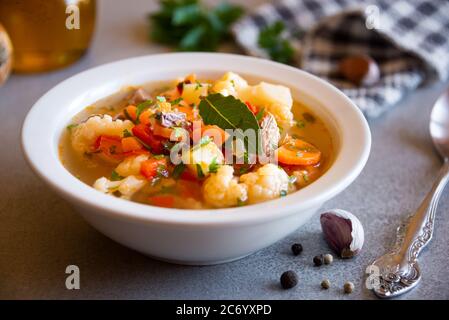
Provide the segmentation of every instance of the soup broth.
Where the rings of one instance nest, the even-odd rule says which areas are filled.
[[[74,117],[61,137],[60,148],[60,157],[63,164],[78,179],[104,193],[145,204],[172,208],[199,209],[242,206],[282,197],[305,187],[320,177],[332,164],[334,152],[331,135],[322,120],[307,106],[298,101],[292,101],[291,106],[281,104],[271,92],[265,97],[256,92],[265,84],[251,86],[238,75],[228,73],[218,80],[199,80],[193,75],[170,82],[152,83],[138,87],[128,87],[87,107]],[[182,155],[180,164],[171,163],[170,153],[178,142],[177,131],[181,131],[187,136],[193,136],[192,123],[200,122],[201,126],[216,129],[226,139],[225,128],[210,123],[211,119],[203,119],[202,115],[207,115],[207,105],[204,101],[208,102],[213,111],[220,115],[219,106],[226,112],[226,103],[235,103],[236,113],[240,112],[260,126],[262,134],[261,145],[266,146],[264,139],[276,139],[277,147],[266,147],[274,156],[275,162],[267,164],[259,163],[257,159],[253,163],[244,157],[243,163],[227,163],[223,158],[227,144],[203,134],[200,140],[191,142],[188,146],[188,156]],[[268,90],[280,90],[280,95],[290,92],[288,88],[269,84]],[[270,124],[269,134],[264,134],[266,122]],[[287,117],[279,113],[280,106]],[[198,161],[196,152],[203,156]],[[234,160],[242,158],[234,154]]]

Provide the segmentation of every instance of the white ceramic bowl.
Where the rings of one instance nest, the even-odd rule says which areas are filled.
[[[93,68],[67,79],[52,89],[37,101],[27,116],[22,129],[22,142],[25,155],[32,168],[48,186],[74,205],[81,215],[98,230],[118,242],[143,253],[163,260],[186,264],[214,264],[238,259],[270,245],[294,231],[308,220],[320,207],[323,203],[345,189],[360,173],[368,158],[371,141],[369,128],[361,112],[345,95],[328,83],[314,76],[295,68],[265,60],[236,55],[209,53],[175,53],[138,57],[120,61]],[[102,194],[80,181],[64,168],[58,157],[58,143],[61,135],[72,117],[88,105],[117,91],[124,86],[140,84],[153,81],[168,80],[194,72],[201,77],[217,77],[227,71],[233,71],[255,79],[263,79],[290,87],[295,99],[307,103],[326,124],[334,138],[335,160],[329,170],[315,182],[300,191],[279,199],[250,206],[211,210],[188,210],[168,209],[135,203]]]

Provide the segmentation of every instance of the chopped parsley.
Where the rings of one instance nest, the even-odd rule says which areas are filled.
[[[198,179],[199,177],[200,179],[205,177],[204,173],[200,164],[196,164],[197,172]]]
[[[182,99],[184,98],[180,97],[176,99],[171,102],[171,105],[177,105],[182,101],[184,100]]]
[[[305,171],[302,175],[304,181],[307,183],[309,182],[309,178],[308,173],[305,173]]]
[[[136,108],[136,123],[137,125],[140,121],[139,118],[142,112],[146,109],[151,105],[153,104],[153,101],[151,100],[146,100],[146,101],[139,103]]]
[[[124,179],[124,177],[120,176],[114,169],[111,174],[111,181],[118,181]]]
[[[123,137],[131,137],[133,136],[131,132],[127,129],[126,128],[123,132]]]
[[[216,173],[220,165],[217,162],[217,157],[215,157],[212,161],[209,166],[209,168],[208,168],[210,173]]]
[[[166,98],[162,96],[157,96],[156,98],[158,102],[166,102]]]
[[[68,129],[66,130],[72,131],[70,130],[78,126],[80,124],[71,124],[66,127]]]

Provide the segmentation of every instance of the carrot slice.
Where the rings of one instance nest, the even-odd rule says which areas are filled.
[[[126,137],[121,140],[122,148],[123,152],[127,152],[139,150],[143,149],[143,147],[141,143],[134,137]]]
[[[97,138],[97,139],[94,145],[94,149],[99,151],[107,158],[116,160],[122,158],[122,151],[123,153],[120,137],[116,136],[110,136],[102,135]]]
[[[124,113],[127,118],[131,118],[128,120],[133,120],[131,121],[135,122],[137,118],[137,107],[133,105],[129,105],[124,109]]]
[[[214,139],[214,142],[219,146],[220,146],[229,138],[229,134],[225,131],[216,125],[203,125],[201,128],[202,136],[208,135],[212,138],[217,138],[218,139],[222,141],[220,141]]]
[[[293,165],[312,165],[316,164],[320,161],[321,157],[321,153],[316,147],[311,144],[300,139],[292,139],[277,149],[278,161],[284,164]]]
[[[150,180],[155,178],[161,171],[165,171],[166,170],[167,162],[165,158],[159,159],[153,158],[142,162],[140,171],[142,175],[146,178]]]
[[[194,110],[195,109],[189,106],[185,106],[182,102],[176,107],[178,110],[178,111],[186,114],[186,119],[190,121],[191,121],[195,120],[196,116]]]
[[[155,196],[150,196],[148,199],[150,203],[150,204],[161,207],[169,208],[173,208],[175,199],[174,196],[168,195],[157,195]]]
[[[166,138],[170,138],[170,137],[172,133],[173,129],[168,128],[161,125],[156,122],[155,122],[153,126],[153,131],[154,135]]]
[[[150,120],[152,113],[150,110],[146,110],[140,114],[139,118],[139,122],[142,124],[146,125],[150,123]]]

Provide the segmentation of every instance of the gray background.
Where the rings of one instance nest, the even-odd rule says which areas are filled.
[[[46,188],[34,175],[24,161],[20,145],[20,129],[26,113],[39,97],[62,80],[87,68],[126,57],[167,51],[168,49],[148,42],[145,14],[156,7],[154,1],[110,1],[100,1],[95,37],[90,52],[79,62],[65,69],[49,73],[28,75],[13,75],[0,90],[0,189],[0,298],[69,298],[194,299],[201,298],[226,299],[374,299],[373,294],[364,288],[364,270],[367,265],[392,242],[395,228],[406,214],[414,210],[430,187],[441,162],[433,151],[428,132],[428,122],[431,105],[447,84],[437,84],[416,91],[389,113],[370,123],[373,136],[372,152],[367,166],[359,178],[342,194],[325,204],[325,208],[337,207],[347,209],[359,217],[365,228],[365,246],[360,256],[350,261],[336,260],[332,266],[314,268],[311,261],[314,255],[329,251],[321,235],[318,214],[296,232],[283,240],[253,255],[236,262],[216,266],[198,267],[177,266],[153,260],[119,245],[99,233],[82,220],[68,204]],[[422,283],[413,291],[402,298],[414,299],[449,299],[449,257],[447,249],[449,238],[449,198],[446,191],[442,198],[436,220],[436,232],[433,242],[421,255]],[[81,272],[81,290],[65,290],[65,267],[70,264],[79,265]],[[297,270],[301,282],[294,289],[286,291],[280,289],[278,280],[281,273],[289,269]],[[292,242],[301,242],[305,248],[302,256],[294,257],[289,253]],[[341,287],[346,280],[354,281],[356,289],[352,295],[343,295]],[[328,277],[333,285],[329,291],[320,291],[320,281]],[[245,1],[246,5],[261,4],[262,0]]]

